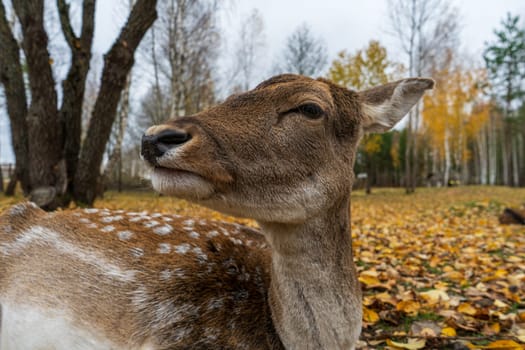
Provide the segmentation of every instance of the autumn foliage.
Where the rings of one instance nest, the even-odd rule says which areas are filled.
[[[401,189],[377,189],[372,196],[359,191],[353,192],[352,203],[352,232],[356,263],[364,296],[364,324],[361,349],[387,348],[394,349],[450,348],[467,349],[521,349],[525,339],[525,227],[518,225],[500,225],[498,217],[505,207],[519,207],[525,198],[525,190],[499,187],[459,187],[443,189],[421,189],[412,196],[405,196]],[[100,208],[172,213],[236,222],[252,226],[257,224],[251,220],[233,218],[175,198],[159,196],[151,192],[119,193],[111,192],[94,204]],[[23,198],[0,197],[0,211]]]

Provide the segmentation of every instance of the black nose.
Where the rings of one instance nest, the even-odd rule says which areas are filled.
[[[156,164],[156,158],[161,156],[171,149],[181,145],[191,139],[191,135],[183,131],[170,129],[168,129],[160,132],[160,133],[152,135],[143,135],[142,140],[141,154],[145,159],[151,163]]]

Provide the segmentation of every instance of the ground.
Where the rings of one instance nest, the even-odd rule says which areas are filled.
[[[418,189],[416,193],[408,196],[400,189],[376,189],[371,196],[358,191],[352,194],[352,231],[355,257],[364,293],[364,325],[360,349],[444,349],[522,349],[525,342],[525,226],[503,226],[498,223],[498,216],[506,206],[516,207],[525,202],[525,189],[480,186],[436,189]],[[140,210],[191,215],[255,225],[249,220],[235,219],[177,199],[164,197],[148,192],[120,193],[108,192],[104,199],[96,201],[95,207],[118,208],[136,211]],[[8,198],[0,196],[0,211],[23,198]]]

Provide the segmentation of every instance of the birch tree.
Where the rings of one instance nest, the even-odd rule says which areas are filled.
[[[232,64],[230,76],[234,92],[241,92],[249,90],[254,84],[254,78],[260,68],[261,59],[263,58],[263,50],[266,44],[264,32],[264,22],[260,13],[257,9],[253,9],[249,15],[242,21],[239,32],[233,55],[231,62]]]
[[[143,68],[145,72],[153,72],[151,88],[160,112],[164,103],[169,104],[169,113],[164,118],[180,116],[194,113],[214,103],[214,93],[215,79],[214,75],[220,42],[220,33],[218,25],[218,12],[223,1],[217,0],[170,0],[159,3],[159,18],[152,29],[141,49],[142,56],[146,59],[147,63]],[[167,97],[167,101],[161,100]]]
[[[502,108],[504,120],[500,130],[501,143],[502,175],[504,184],[517,186],[519,182],[519,173],[521,166],[518,155],[519,151],[519,146],[522,142],[525,131],[519,132],[518,119],[518,109],[525,95],[525,29],[521,28],[519,16],[508,15],[501,23],[501,28],[494,31],[496,38],[494,42],[487,44],[484,53],[484,57],[491,81],[493,95]],[[523,130],[525,130],[525,125],[522,125]]]
[[[276,65],[276,69],[278,73],[292,73],[314,77],[320,74],[325,67],[327,63],[326,45],[323,39],[315,36],[308,25],[305,23],[295,29],[295,31],[286,39],[286,44]]]
[[[446,61],[446,54],[448,50],[455,48],[458,42],[459,23],[458,10],[450,6],[448,0],[388,0],[388,10],[391,33],[396,37],[407,59],[409,75],[416,76],[429,75],[431,66],[441,66],[441,62]],[[413,193],[418,182],[418,166],[417,162],[418,148],[417,131],[420,125],[420,117],[421,107],[419,103],[408,115],[407,130],[407,144],[405,152],[405,187],[407,193]]]

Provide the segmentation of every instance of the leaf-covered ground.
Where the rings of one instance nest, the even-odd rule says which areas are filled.
[[[459,187],[442,189],[419,189],[415,195],[406,196],[401,189],[378,189],[371,195],[367,196],[360,192],[354,192],[352,202],[352,231],[355,255],[364,295],[364,325],[360,349],[522,349],[525,342],[525,226],[501,226],[496,219],[506,205],[516,207],[525,202],[525,190],[499,187]],[[172,198],[160,197],[152,193],[129,193],[119,194],[111,192],[96,203],[97,207],[143,210],[199,216],[254,225],[252,221],[227,217],[207,209]],[[0,210],[21,199],[0,197]]]

